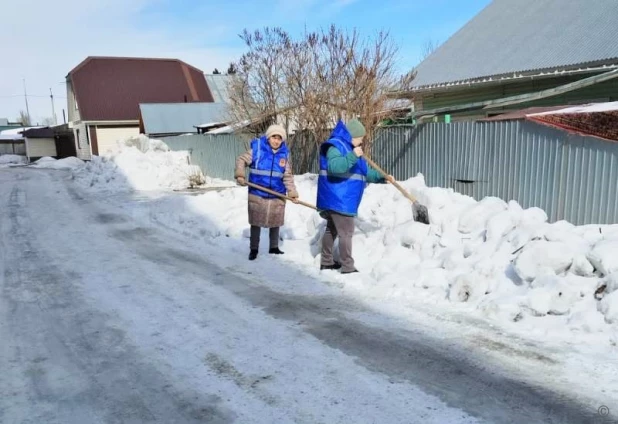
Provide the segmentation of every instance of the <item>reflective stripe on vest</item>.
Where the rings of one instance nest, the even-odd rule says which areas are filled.
[[[319,153],[320,168],[318,180],[317,200],[316,205],[319,211],[331,211],[353,216],[357,214],[359,205],[362,198],[366,182],[366,177],[368,170],[366,162],[361,157],[345,174],[329,174],[327,153],[330,148],[336,148],[343,157],[353,150],[351,136],[342,121],[339,121],[328,140],[321,145]]]
[[[366,177],[364,175],[360,174],[347,173],[339,174],[330,174],[325,170],[320,170],[319,175],[325,176],[329,178],[333,178],[348,179],[366,181]]]
[[[248,181],[252,183],[272,190],[282,194],[286,194],[286,188],[283,179],[287,164],[288,158],[288,151],[284,141],[277,151],[273,151],[265,136],[252,140],[251,145],[253,160],[249,168]],[[274,198],[275,196],[260,190],[253,187],[249,187],[249,193],[264,198]]]
[[[284,175],[285,174],[277,171],[253,169],[250,168],[249,171],[250,174],[266,176],[281,177],[281,179]]]

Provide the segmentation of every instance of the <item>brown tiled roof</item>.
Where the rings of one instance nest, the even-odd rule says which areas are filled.
[[[79,108],[81,119],[86,121],[139,120],[140,114],[139,103],[209,102],[214,102],[202,71],[177,59],[126,58],[118,57],[88,57],[66,75],[71,80]]]

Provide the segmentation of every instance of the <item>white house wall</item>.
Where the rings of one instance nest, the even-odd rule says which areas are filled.
[[[69,123],[81,121],[81,119],[78,107],[79,107],[76,101],[74,93],[72,86],[72,83],[69,79],[67,82],[67,96],[68,118]]]
[[[96,126],[96,134],[98,149],[98,154],[102,156],[118,150],[118,146],[117,142],[121,140],[139,135],[139,126],[123,127],[112,127]]]
[[[74,126],[73,130],[75,138],[76,150],[76,155],[79,159],[86,160],[91,160],[91,149],[87,132],[87,125],[81,123]]]

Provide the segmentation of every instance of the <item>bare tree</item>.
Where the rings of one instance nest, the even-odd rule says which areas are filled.
[[[51,126],[55,125],[55,122],[53,118],[51,117],[46,117],[48,118],[44,118],[42,122],[42,125],[47,126]]]
[[[19,111],[19,116],[17,119],[17,121],[21,123],[24,126],[30,126],[31,124],[31,122],[30,117],[26,111],[22,110]]]
[[[436,40],[434,40],[429,38],[424,41],[422,46],[421,49],[421,61],[425,60],[425,59],[435,51],[437,50],[440,45],[440,43]]]
[[[252,121],[265,116],[271,116],[275,117],[278,110],[285,107],[285,100],[284,93],[280,88],[284,86],[283,75],[283,69],[286,63],[286,47],[289,42],[288,34],[280,28],[266,28],[265,30],[252,32],[245,30],[240,36],[249,50],[243,55],[234,66],[238,71],[235,78],[230,80],[231,104],[231,117],[234,122]],[[254,133],[260,132],[261,128],[253,128]]]
[[[231,108],[234,121],[252,120],[259,116],[269,116],[296,132],[295,137],[290,141],[303,152],[303,156],[309,157],[317,145],[325,140],[337,120],[358,117],[365,125],[368,131],[368,145],[370,145],[374,130],[388,109],[386,93],[397,81],[394,74],[396,49],[387,32],[381,32],[371,38],[362,38],[357,30],[348,32],[333,25],[323,30],[304,33],[295,41],[281,28],[269,28],[251,33],[245,31],[241,36],[248,50],[235,65],[238,71],[237,76],[231,83]]]

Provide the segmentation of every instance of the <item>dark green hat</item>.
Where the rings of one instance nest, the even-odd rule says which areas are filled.
[[[366,135],[366,131],[364,126],[363,125],[358,119],[354,118],[347,122],[346,126],[348,130],[352,137],[353,138],[358,138],[362,137]]]

